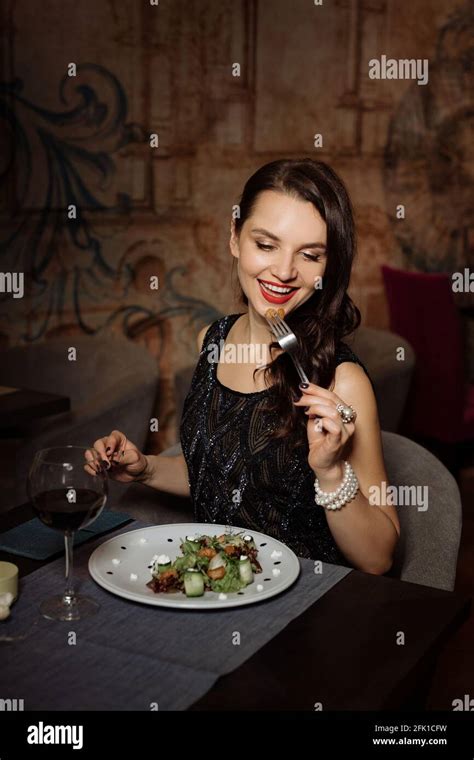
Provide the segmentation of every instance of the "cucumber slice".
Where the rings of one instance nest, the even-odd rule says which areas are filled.
[[[250,560],[246,555],[242,555],[239,562],[239,569],[240,577],[241,581],[247,585],[251,584],[253,581],[253,572]]]
[[[200,537],[196,536],[186,536],[186,543],[189,548],[194,551],[197,552],[201,549],[201,542]]]
[[[153,559],[153,563],[152,574],[156,576],[158,574],[165,571],[170,569],[172,564],[171,559],[167,555],[164,554],[160,555],[155,555]]]
[[[201,572],[196,569],[188,569],[184,574],[184,586],[186,597],[196,597],[204,595],[204,578]]]

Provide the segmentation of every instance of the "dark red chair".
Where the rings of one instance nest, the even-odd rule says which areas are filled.
[[[409,435],[434,439],[446,444],[455,444],[474,440],[474,385],[467,382],[463,354],[463,346],[461,322],[454,300],[450,275],[407,272],[384,265],[382,270],[389,307],[391,330],[406,339],[414,349],[416,357],[414,377],[406,408],[403,430]]]

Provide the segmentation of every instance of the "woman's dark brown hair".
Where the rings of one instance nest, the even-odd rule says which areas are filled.
[[[327,225],[327,261],[322,288],[316,289],[310,298],[285,318],[298,340],[300,360],[310,380],[328,389],[334,378],[336,351],[339,340],[356,329],[361,321],[360,312],[347,293],[356,246],[352,206],[343,182],[327,164],[307,158],[276,160],[261,167],[246,182],[239,204],[240,217],[235,219],[235,230],[239,237],[243,225],[251,214],[260,194],[267,190],[278,191],[313,204]],[[300,408],[293,406],[292,401],[302,394],[298,389],[299,378],[288,355],[283,352],[264,368],[265,381],[273,386],[269,408],[277,413],[282,424],[274,433],[275,437],[292,436],[296,445],[305,443],[307,439],[306,429],[307,419]],[[240,287],[240,300],[248,307],[248,300]],[[274,341],[270,348],[277,348],[278,344]]]

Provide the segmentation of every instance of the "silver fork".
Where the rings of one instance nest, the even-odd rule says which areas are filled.
[[[268,323],[281,348],[290,355],[296,369],[302,382],[306,384],[310,382],[301,365],[296,355],[298,348],[297,338],[285,321],[274,310],[273,317],[265,317]]]

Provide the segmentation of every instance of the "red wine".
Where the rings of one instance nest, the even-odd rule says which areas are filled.
[[[33,508],[40,520],[49,527],[65,532],[75,531],[88,525],[96,518],[104,506],[106,499],[106,494],[84,488],[64,488],[45,491],[35,495],[33,502]]]

